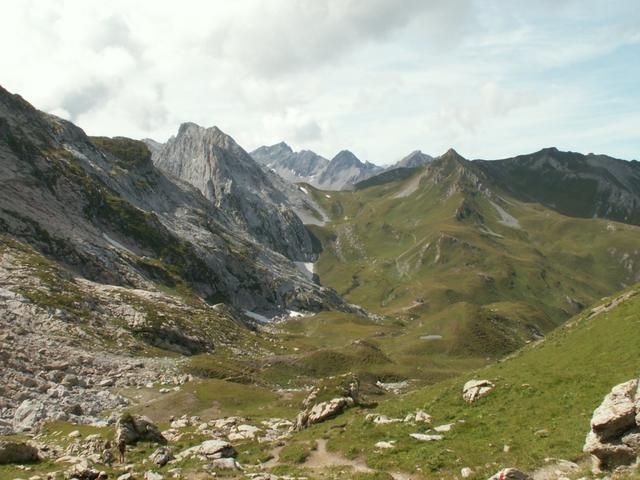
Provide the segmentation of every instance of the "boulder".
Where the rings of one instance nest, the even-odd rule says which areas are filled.
[[[214,459],[211,463],[211,467],[215,469],[228,470],[242,470],[241,465],[233,458],[220,458],[218,459]]]
[[[448,432],[450,431],[453,425],[454,424],[443,424],[445,425],[441,425],[434,427],[434,430],[439,433],[443,433]]]
[[[71,480],[71,479],[78,480],[105,480],[109,477],[105,472],[94,469],[88,466],[86,462],[81,462],[68,469],[64,474],[66,479]]]
[[[592,456],[594,473],[635,463],[640,453],[640,395],[638,390],[640,385],[638,379],[633,379],[616,386],[606,395],[601,404],[594,412],[591,421],[591,429],[587,435],[583,450]]]
[[[34,447],[24,442],[0,441],[0,464],[21,463],[30,462],[39,460],[38,450]]]
[[[28,399],[23,401],[14,413],[13,422],[13,426],[16,431],[25,431],[30,430],[37,426],[41,421],[47,418],[47,411],[43,402],[30,399]]]
[[[431,415],[430,415],[422,410],[418,410],[415,414],[415,422],[424,423],[431,423],[432,419]]]
[[[492,476],[489,480],[531,480],[531,477],[525,473],[517,469],[513,468],[506,468]]]
[[[395,448],[395,441],[379,441],[373,446],[377,449],[382,449],[380,450],[387,449],[391,449]]]
[[[294,428],[300,430],[314,424],[319,423],[336,416],[340,414],[346,409],[357,405],[369,408],[375,405],[361,398],[360,385],[358,378],[349,373],[338,377],[331,377],[331,381],[324,385],[313,390],[303,403],[303,410],[298,414]],[[330,398],[330,400],[318,402],[318,396],[322,391],[324,398]],[[327,392],[331,392],[331,396],[327,395]]]
[[[230,443],[219,439],[215,439],[211,440],[208,440],[197,446],[192,447],[177,454],[177,458],[180,459],[195,455],[198,455],[210,459],[235,457],[237,453]]]
[[[157,426],[147,417],[128,414],[129,413],[123,413],[116,423],[116,433],[115,440],[117,444],[123,438],[125,443],[130,445],[142,440],[162,444],[166,444],[167,440],[162,434]]]
[[[424,434],[420,433],[411,433],[410,436],[415,439],[420,441],[424,441],[428,442],[433,441],[441,441],[444,437],[441,435]]]
[[[599,438],[604,439],[617,437],[631,429],[636,425],[636,402],[638,387],[638,380],[634,379],[616,386],[612,390],[605,398],[603,402],[594,412],[591,421],[591,427],[593,432],[597,434]]]
[[[495,386],[491,381],[487,380],[474,380],[476,379],[466,382],[463,388],[463,392],[462,396],[464,400],[468,403],[473,403],[478,399],[488,394]]]
[[[346,409],[355,405],[354,399],[350,397],[341,397],[331,399],[331,400],[319,403],[307,410],[300,412],[296,420],[296,429],[300,430],[314,424],[319,423],[336,416],[341,413]]]
[[[159,467],[166,465],[167,463],[175,458],[172,453],[170,449],[166,447],[160,447],[153,452],[149,457],[149,460],[155,464]]]

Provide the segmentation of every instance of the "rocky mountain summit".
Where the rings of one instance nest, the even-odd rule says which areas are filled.
[[[159,169],[194,186],[218,209],[230,217],[234,225],[245,231],[261,243],[296,261],[311,261],[316,257],[310,237],[296,211],[305,217],[323,218],[317,209],[299,190],[272,173],[262,168],[231,138],[216,127],[204,128],[192,123],[183,123],[176,136],[171,138],[163,145],[147,141],[152,151],[152,160]]]
[[[272,146],[263,146],[251,152],[251,156],[257,161],[290,182],[305,182],[315,187],[326,190],[343,190],[352,188],[354,184],[367,178],[383,170],[383,169],[369,162],[363,162],[347,149],[342,151],[329,161],[311,151],[305,150],[296,153],[284,142]]]
[[[157,283],[170,287],[186,286],[199,296],[211,302],[227,302],[242,309],[272,311],[288,309],[312,310],[342,303],[336,294],[315,284],[291,259],[311,260],[315,255],[310,235],[294,212],[275,203],[284,190],[269,182],[263,171],[228,138],[214,130],[207,133],[247,163],[237,166],[239,178],[230,177],[214,187],[212,182],[202,184],[216,200],[219,206],[205,197],[194,187],[155,168],[148,150],[143,143],[128,139],[89,138],[76,125],[38,111],[21,98],[0,89],[0,232],[34,246],[39,252],[63,264],[75,274],[92,281],[146,289]],[[203,140],[204,130],[188,125],[183,128],[180,141],[170,145],[177,150],[184,143],[195,151],[194,138]],[[221,147],[213,153],[228,160],[228,151]],[[249,189],[259,182],[266,187],[258,192]],[[302,201],[307,201],[304,193],[290,186]],[[243,180],[250,182],[243,187],[237,185]],[[219,168],[224,173],[226,166],[222,161]],[[258,205],[262,198],[269,207]],[[238,219],[244,213],[246,220]]]

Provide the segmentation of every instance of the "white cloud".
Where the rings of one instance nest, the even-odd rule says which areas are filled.
[[[0,21],[0,41],[5,46],[0,61],[1,82],[6,88],[19,93],[40,108],[70,118],[90,133],[167,139],[184,120],[221,127],[248,149],[283,140],[330,157],[345,147],[376,163],[388,163],[417,148],[435,155],[452,146],[472,157],[503,157],[553,144],[573,149],[603,151],[623,157],[638,156],[637,128],[639,93],[632,85],[640,82],[640,66],[621,57],[627,49],[639,52],[640,26],[634,2],[542,2],[382,0],[241,0],[237,2],[186,0],[181,2],[112,0],[102,2],[5,0]]]

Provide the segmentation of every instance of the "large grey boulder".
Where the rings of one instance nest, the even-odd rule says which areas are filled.
[[[347,409],[359,405],[367,404],[361,399],[359,381],[357,378],[350,375],[346,375],[339,379],[337,385],[333,385],[329,387],[338,395],[325,401],[317,401],[317,397],[319,393],[319,389],[314,389],[303,402],[304,409],[297,416],[294,428],[300,430],[308,427],[314,424],[323,422],[340,414]]]
[[[34,447],[24,442],[0,441],[0,464],[17,463],[22,463],[35,461],[39,460],[38,450]]]
[[[139,441],[149,441],[162,444],[166,444],[167,440],[162,434],[159,429],[149,418],[142,416],[132,415],[125,412],[118,420],[116,424],[116,432],[115,439],[116,443],[123,439],[127,445],[133,444]]]
[[[473,403],[478,399],[482,397],[487,395],[495,386],[491,381],[487,380],[474,380],[476,379],[466,382],[463,388],[463,399],[468,403]]]
[[[302,429],[314,424],[319,423],[336,416],[341,413],[346,409],[354,406],[355,402],[353,398],[349,397],[338,397],[327,401],[316,404],[308,410],[303,411],[298,414],[295,427],[298,430]]]
[[[599,407],[594,411],[591,421],[591,429],[586,438],[583,450],[592,455],[594,472],[599,472],[604,469],[612,469],[617,467],[634,463],[640,453],[640,396],[638,379],[633,379],[616,386],[607,394]]]
[[[159,467],[166,465],[167,463],[175,458],[170,449],[166,447],[160,447],[153,452],[149,457],[150,461],[155,464]]]
[[[210,460],[222,458],[231,458],[236,456],[237,452],[230,443],[219,439],[206,440],[201,444],[190,448],[179,453],[175,456],[179,459],[187,458],[191,456],[199,456]]]
[[[43,402],[31,399],[28,399],[23,401],[14,413],[13,422],[13,426],[16,431],[25,431],[30,430],[37,426],[41,421],[47,418],[47,410]]]

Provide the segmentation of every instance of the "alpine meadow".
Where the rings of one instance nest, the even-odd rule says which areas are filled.
[[[0,480],[244,480],[622,480],[640,478],[640,161],[640,10],[629,0],[583,2],[330,0],[152,1],[7,0],[0,21],[0,197]]]

